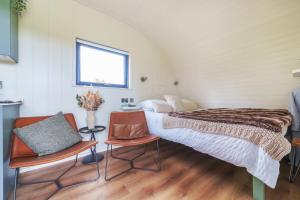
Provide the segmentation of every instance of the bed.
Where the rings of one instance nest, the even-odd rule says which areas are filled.
[[[164,139],[191,147],[197,151],[204,153],[233,164],[240,167],[245,167],[248,172],[253,176],[253,195],[254,199],[264,199],[264,183],[271,188],[275,188],[279,173],[280,166],[279,161],[272,158],[261,148],[251,142],[238,138],[222,135],[205,133],[196,131],[186,128],[179,128],[165,129],[163,126],[163,117],[167,113],[158,113],[150,111],[145,111],[147,121],[150,132],[159,136]]]

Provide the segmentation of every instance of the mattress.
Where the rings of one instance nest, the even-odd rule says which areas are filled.
[[[147,121],[150,133],[159,136],[164,139],[191,147],[197,151],[201,152],[230,163],[240,167],[245,167],[248,172],[262,181],[268,186],[274,189],[279,175],[280,162],[273,159],[258,146],[245,140],[233,137],[199,132],[184,128],[164,129],[163,126],[163,113],[157,113],[150,111],[145,111]]]

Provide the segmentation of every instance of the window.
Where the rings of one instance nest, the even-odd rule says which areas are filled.
[[[128,76],[129,56],[128,52],[97,44],[78,39],[76,41],[76,85],[88,85],[108,87],[128,88]]]

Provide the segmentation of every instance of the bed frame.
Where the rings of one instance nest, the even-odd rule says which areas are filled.
[[[261,180],[254,176],[252,176],[252,196],[254,200],[265,200],[265,185]],[[175,141],[170,141],[173,142]]]

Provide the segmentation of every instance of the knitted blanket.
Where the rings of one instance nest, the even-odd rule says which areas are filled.
[[[290,152],[291,146],[289,142],[284,137],[285,134],[292,121],[292,117],[287,110],[279,109],[250,109],[248,108],[232,109],[219,108],[221,109],[211,109],[186,112],[173,112],[163,117],[163,125],[165,129],[176,128],[188,128],[196,131],[208,133],[219,134],[235,137],[249,141],[260,147],[271,156],[274,160],[280,160]]]

